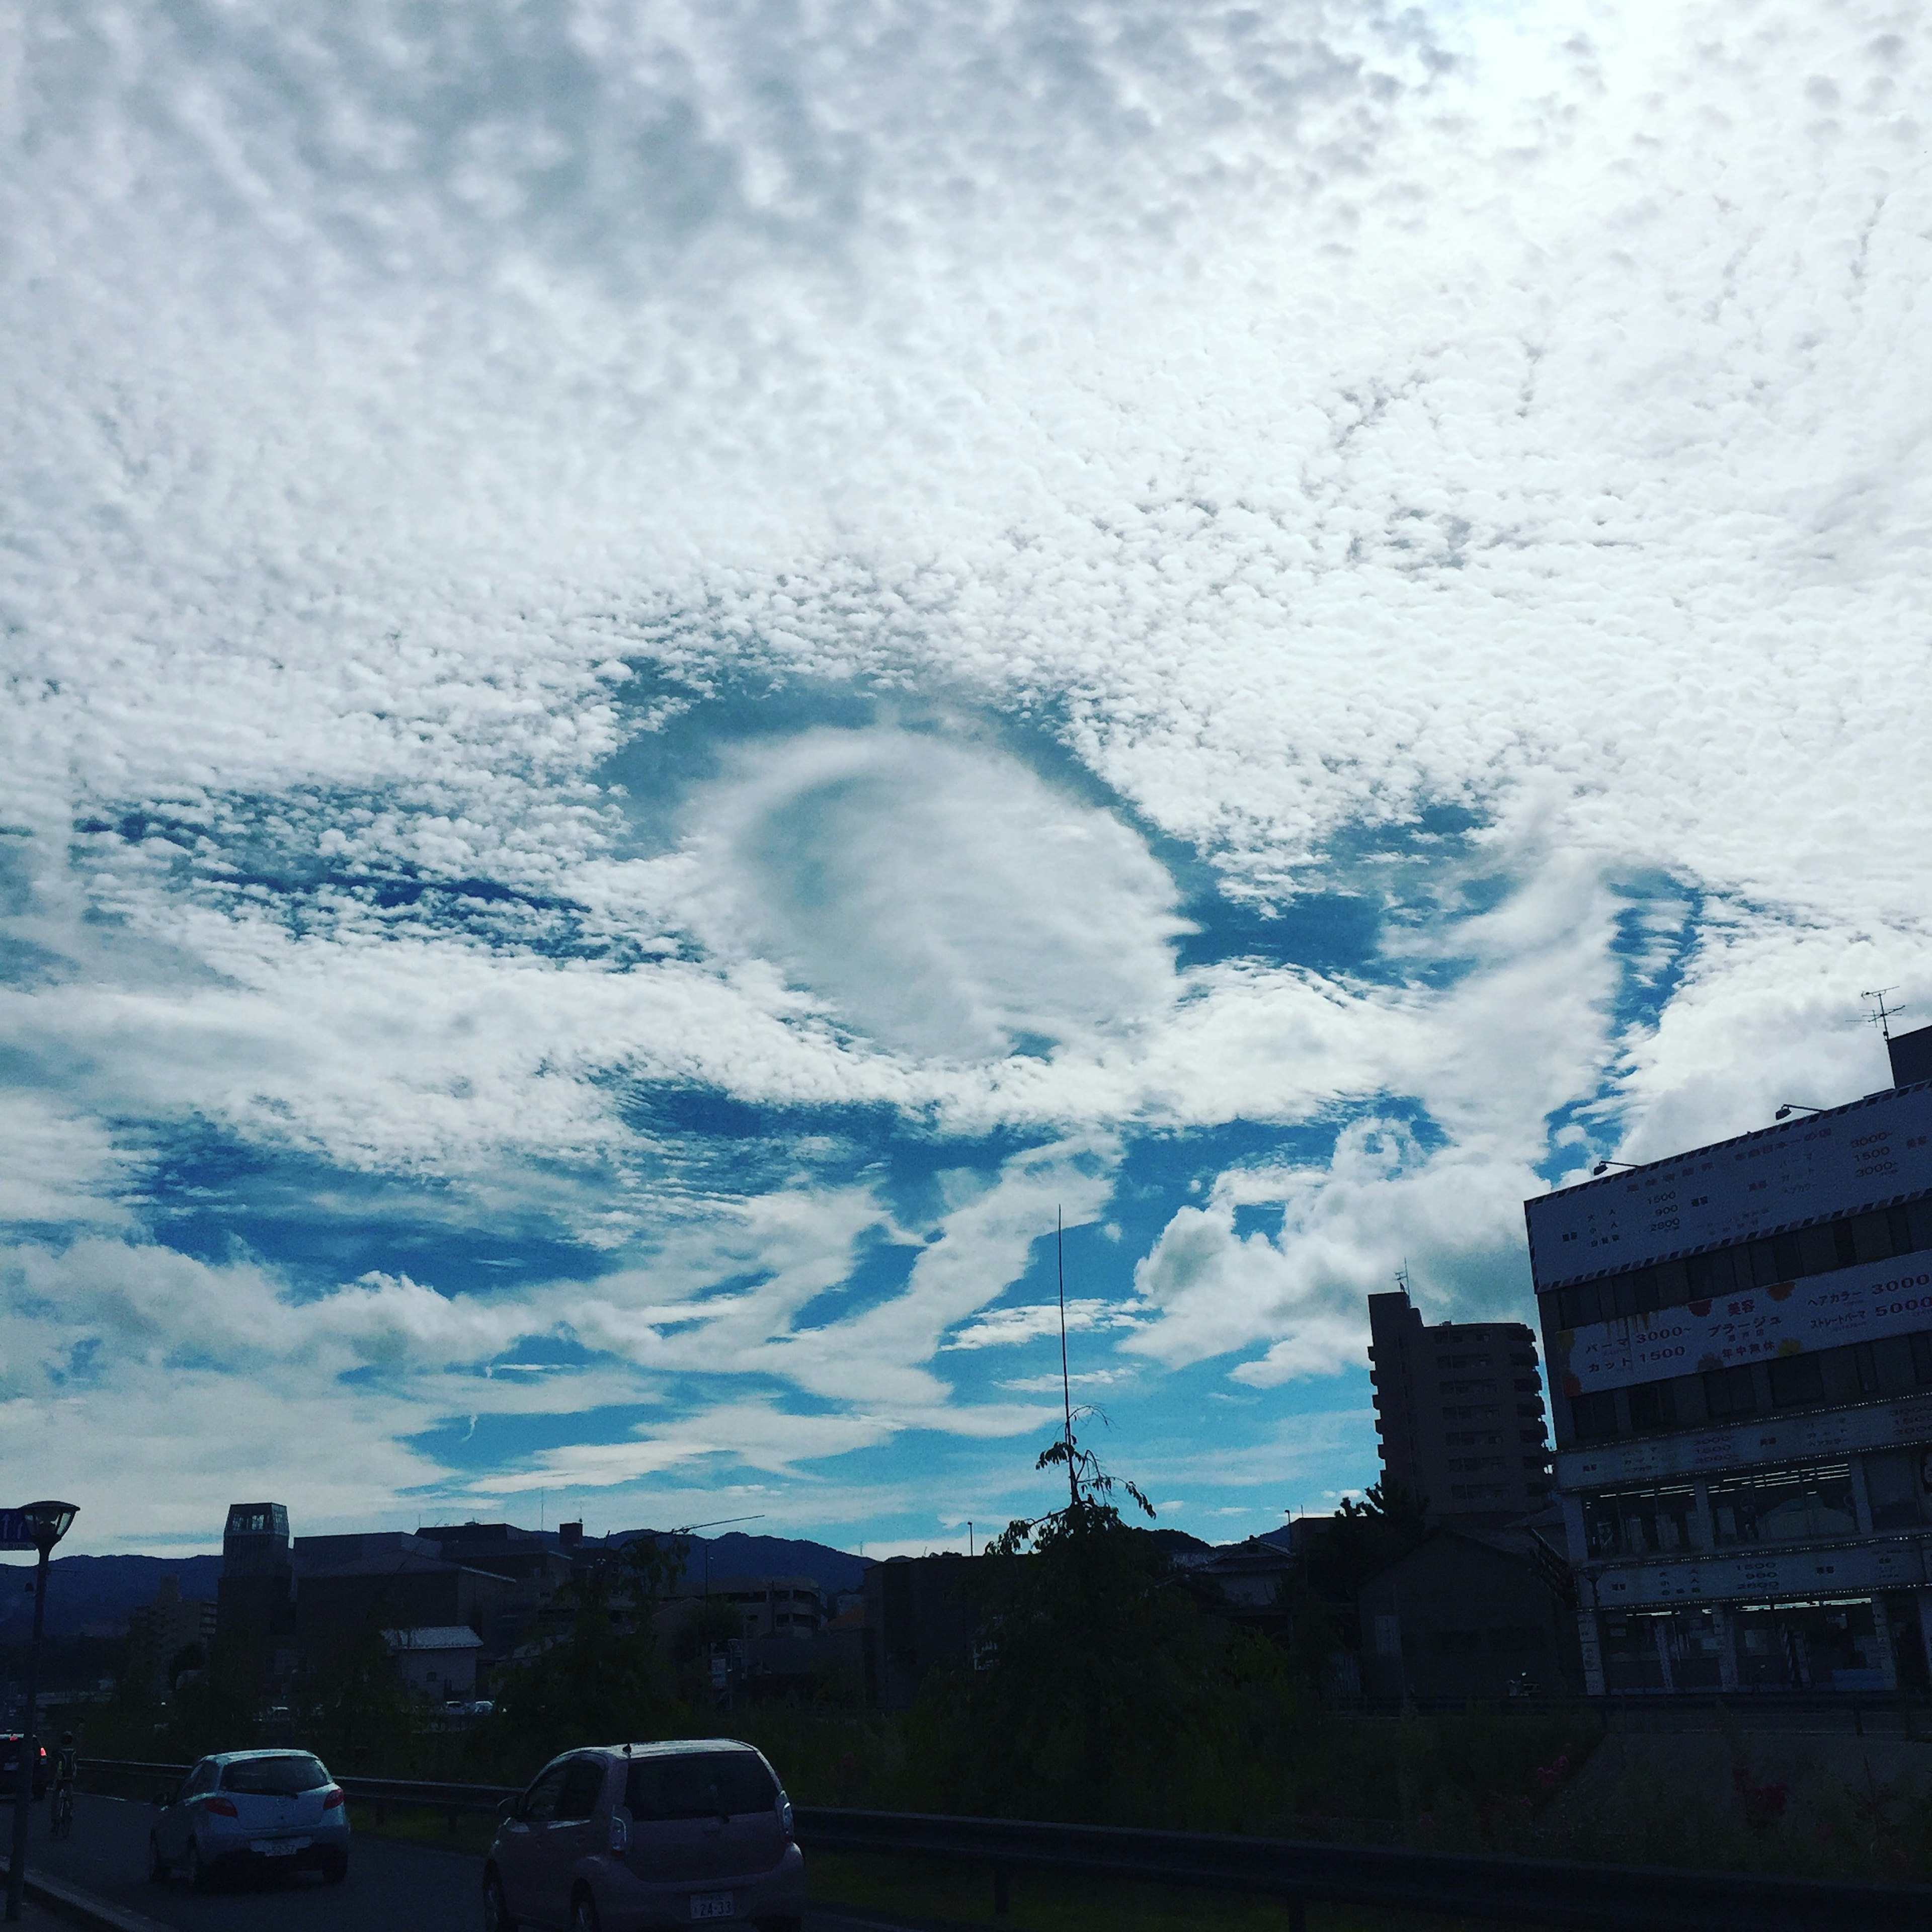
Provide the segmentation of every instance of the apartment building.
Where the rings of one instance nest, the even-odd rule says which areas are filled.
[[[1526,1203],[1531,1258],[1552,1382],[1558,1486],[1580,1592],[1580,1632],[1587,1686],[1593,1693],[1869,1690],[1928,1684],[1932,1607],[1932,1028],[1890,1042],[1894,1085],[1834,1109],[1792,1108],[1782,1124],[1558,1191]]]
[[[1521,1322],[1425,1324],[1405,1287],[1369,1298],[1374,1403],[1384,1475],[1426,1501],[1437,1518],[1485,1517],[1500,1522],[1544,1508],[1551,1491],[1545,1412],[1534,1334]]]

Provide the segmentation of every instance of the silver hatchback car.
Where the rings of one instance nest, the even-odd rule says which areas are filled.
[[[222,1872],[318,1870],[328,1883],[340,1882],[347,1872],[350,1834],[344,1793],[317,1758],[307,1753],[282,1749],[238,1751],[206,1756],[193,1766],[178,1792],[156,1797],[160,1809],[150,1832],[150,1877],[162,1882],[179,1870],[199,1888]]]
[[[562,1932],[645,1932],[713,1921],[754,1925],[762,1932],[799,1932],[805,1908],[803,1858],[793,1838],[792,1805],[768,1762],[754,1747],[730,1739],[584,1748],[552,1760],[520,1796],[506,1802],[484,1871],[484,1932],[517,1932],[522,1925]]]

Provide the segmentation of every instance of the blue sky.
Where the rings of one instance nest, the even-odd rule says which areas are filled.
[[[1923,34],[1885,7],[1223,5],[347,5],[299,26],[266,3],[22,9],[0,32],[0,484],[9,507],[0,552],[0,1437],[16,1487],[80,1502],[79,1549],[207,1548],[231,1499],[272,1493],[308,1532],[496,1512],[609,1528],[736,1516],[871,1551],[940,1548],[1052,1501],[1030,1466],[1058,1411],[1052,1226],[1063,1214],[1076,1396],[1168,1522],[1217,1539],[1261,1530],[1372,1480],[1364,1298],[1406,1266],[1430,1316],[1529,1315],[1520,1202],[1606,1155],[1654,1155],[1882,1084],[1861,992],[1924,1003],[1928,490]]]

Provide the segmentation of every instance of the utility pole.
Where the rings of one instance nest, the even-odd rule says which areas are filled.
[[[1077,1515],[1080,1500],[1075,1456],[1075,1440],[1072,1428],[1065,1307],[1064,1256],[1064,1226],[1061,1208],[1056,1205],[1056,1251],[1060,1349],[1062,1355],[1064,1439],[1070,1485],[1070,1506]]]

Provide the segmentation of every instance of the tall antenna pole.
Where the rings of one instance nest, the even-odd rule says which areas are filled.
[[[1064,1255],[1064,1228],[1061,1208],[1056,1205],[1056,1247],[1060,1347],[1062,1357],[1063,1390],[1066,1445],[1071,1505],[1077,1512],[1079,1500],[1070,1412],[1070,1378],[1069,1375],[1065,1308]]]

